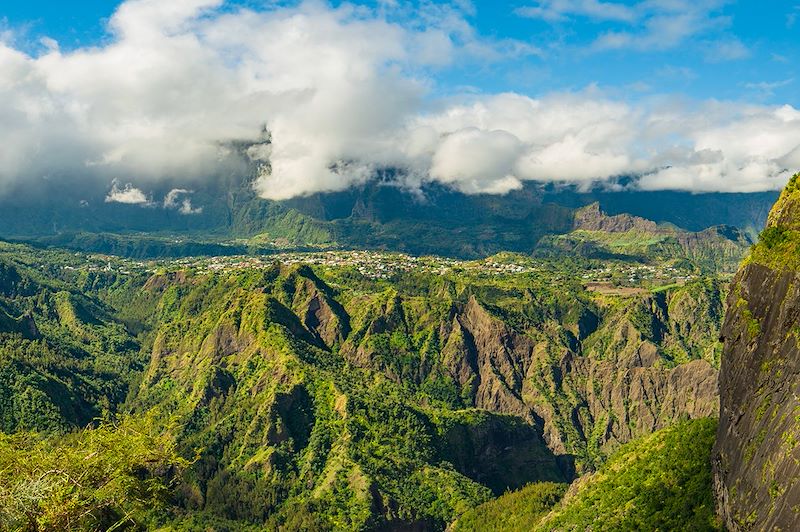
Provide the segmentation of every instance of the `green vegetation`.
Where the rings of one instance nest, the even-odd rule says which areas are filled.
[[[636,229],[618,232],[579,229],[565,234],[546,236],[540,243],[536,252],[541,255],[558,256],[564,254],[576,254],[584,257],[605,260],[620,260],[650,264],[672,263],[676,264],[687,261],[696,268],[705,272],[726,271],[735,271],[750,243],[746,236],[731,228],[712,228],[700,233],[691,234],[672,229],[664,228],[658,232]]]
[[[497,499],[486,503],[466,513],[460,517],[453,527],[455,531],[511,531],[534,530],[544,517],[563,497],[568,485],[549,482],[538,482],[530,484],[519,490],[505,494]]]
[[[579,483],[575,493],[570,495],[543,520],[539,527],[545,530],[628,530],[637,529],[660,530],[720,530],[721,526],[715,514],[711,485],[711,470],[710,455],[716,431],[716,420],[701,419],[679,424],[623,446],[599,471]]]
[[[596,472],[577,481],[559,504],[565,486],[551,483],[535,483],[515,492],[508,493],[467,513],[456,523],[455,530],[489,530],[504,531],[527,530],[664,530],[722,530],[721,524],[715,514],[712,494],[710,453],[714,441],[716,422],[710,418],[678,424],[623,446]]]
[[[766,266],[778,271],[792,271],[800,268],[800,225],[798,221],[800,217],[800,189],[798,185],[800,174],[796,174],[791,179],[770,212],[765,229],[760,233],[758,242],[752,248],[747,260],[759,264]]]
[[[8,528],[123,528],[206,529],[360,530],[404,526],[440,530],[463,515],[460,527],[501,516],[482,503],[536,481],[514,504],[520,515],[498,523],[524,527],[552,505],[575,474],[595,470],[621,444],[647,434],[689,414],[667,398],[685,393],[670,378],[670,369],[693,361],[700,365],[686,378],[692,391],[696,379],[711,379],[724,289],[716,278],[695,278],[653,294],[644,288],[618,294],[585,291],[580,280],[586,275],[631,267],[627,262],[530,258],[508,253],[473,262],[370,253],[314,255],[315,265],[299,264],[305,256],[233,257],[146,262],[0,243],[0,432],[7,434],[0,448],[0,474],[9,474],[1,510]],[[646,405],[627,402],[618,383],[632,367],[639,367],[651,382]],[[59,455],[90,467],[86,475],[62,467],[29,507],[18,506]],[[714,413],[715,396],[692,396],[692,412]],[[573,458],[552,453],[557,445]]]
[[[124,419],[115,426],[107,424],[57,437],[22,431],[11,435],[0,434],[0,527],[4,530],[104,530],[127,529],[143,525],[153,512],[166,507],[172,496],[171,483],[189,463],[177,455],[174,442],[166,435],[155,431],[149,420]]]
[[[800,231],[779,226],[772,226],[767,228],[762,232],[758,243],[752,249],[748,258],[750,262],[758,263],[779,271],[792,271],[800,268]]]
[[[11,247],[12,255],[0,257],[0,430],[7,432],[18,430],[64,430],[85,425],[97,417],[110,417],[125,399],[129,384],[145,366],[138,341],[115,315],[115,311],[96,296],[76,289],[74,271],[63,270],[57,262],[73,260],[67,256],[26,253],[16,253],[18,247]],[[63,271],[71,274],[62,278]]]

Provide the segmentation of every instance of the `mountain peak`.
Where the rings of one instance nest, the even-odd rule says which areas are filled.
[[[575,211],[573,225],[573,229],[579,229],[595,231],[615,232],[625,232],[633,230],[647,232],[662,233],[671,232],[670,230],[650,220],[628,214],[622,214],[611,216],[608,215],[602,210],[599,202],[596,201]]]
[[[772,227],[786,229],[800,229],[800,183],[797,182],[800,178],[800,173],[796,173],[789,181],[771,210],[767,222],[767,227]]]

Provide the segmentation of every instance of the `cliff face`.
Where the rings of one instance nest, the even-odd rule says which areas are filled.
[[[653,263],[661,263],[665,261],[688,259],[700,268],[710,271],[735,271],[752,242],[748,236],[737,228],[723,225],[711,227],[698,232],[689,232],[674,226],[657,224],[652,221],[627,214],[609,216],[600,209],[599,204],[593,203],[574,212],[572,231],[562,234],[544,236],[537,245],[536,254],[543,256],[577,255],[597,259],[622,259]]]
[[[800,223],[800,192],[796,188],[797,175],[787,187],[773,209],[760,241],[734,280],[728,301],[729,310],[723,326],[724,347],[720,378],[720,419],[713,457],[715,493],[719,512],[730,530],[793,530],[800,520],[800,415],[800,290],[797,260],[800,240],[796,229]]]
[[[611,216],[606,215],[601,209],[598,201],[575,211],[573,227],[575,229],[610,232],[614,233],[632,231],[639,231],[657,233],[670,233],[675,231],[672,229],[660,226],[654,222],[640,217],[627,214],[622,214]]]
[[[574,456],[579,471],[590,469],[621,444],[667,426],[680,419],[718,415],[717,375],[718,343],[723,294],[719,282],[704,281],[656,294],[645,294],[611,300],[598,307],[585,300],[572,300],[559,315],[546,315],[554,310],[551,297],[564,291],[554,288],[550,296],[542,289],[527,297],[542,298],[542,304],[519,296],[520,309],[498,307],[481,295],[453,301],[404,296],[394,292],[344,306],[352,315],[360,308],[370,309],[352,320],[355,326],[339,351],[351,364],[381,372],[397,383],[417,386],[456,408],[475,408],[516,416],[540,427],[547,444],[556,454]]]

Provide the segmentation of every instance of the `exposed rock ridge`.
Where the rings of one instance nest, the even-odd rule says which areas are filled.
[[[574,218],[573,228],[576,229],[611,232],[625,232],[633,230],[655,233],[673,233],[674,230],[665,226],[661,226],[650,220],[628,214],[622,214],[611,216],[602,211],[599,202],[595,202],[575,211]]]

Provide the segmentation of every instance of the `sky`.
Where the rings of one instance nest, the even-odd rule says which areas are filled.
[[[529,181],[576,183],[587,187],[632,175],[637,188],[703,191],[754,191],[779,189],[800,166],[800,38],[800,0],[741,1],[709,0],[518,0],[502,2],[488,0],[339,2],[307,1],[144,0],[63,2],[31,0],[0,5],[0,194],[22,184],[57,178],[90,180],[108,188],[108,201],[149,203],[148,188],[162,179],[210,179],[235,158],[247,157],[259,167],[254,186],[266,198],[278,199],[343,188],[369,180],[379,168],[397,167],[399,184],[414,189],[434,180],[467,193],[506,193]]]

